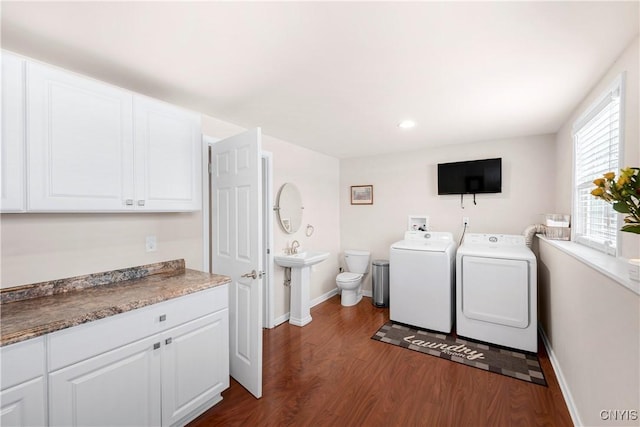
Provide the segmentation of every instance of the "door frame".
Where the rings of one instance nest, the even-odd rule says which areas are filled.
[[[273,227],[273,154],[263,150],[261,154],[263,206],[263,243],[265,247],[263,264],[265,269],[263,280],[264,291],[263,298],[263,328],[275,328],[274,307],[274,292]],[[209,147],[222,139],[203,135],[202,155],[202,210],[203,232],[203,270],[212,274],[211,258],[212,248],[210,200],[211,185],[210,154]]]
[[[272,152],[262,151],[261,156],[262,174],[263,208],[263,244],[265,248],[263,252],[263,264],[265,272],[263,279],[267,279],[263,283],[263,328],[271,329],[275,327],[274,308],[275,303],[274,298],[274,253],[273,248],[274,234],[273,226],[274,222],[273,195],[273,157]]]

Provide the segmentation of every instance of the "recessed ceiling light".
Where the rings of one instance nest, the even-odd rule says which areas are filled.
[[[414,121],[410,120],[402,120],[398,125],[398,127],[405,129],[408,129],[413,127],[416,125]]]

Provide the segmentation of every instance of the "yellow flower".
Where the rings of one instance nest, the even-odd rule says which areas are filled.
[[[640,168],[636,167],[626,167],[620,170],[620,175],[617,179],[614,172],[608,172],[603,174],[602,178],[595,179],[593,183],[596,187],[591,191],[591,195],[604,201],[611,204],[614,211],[625,215],[625,224],[621,229],[621,231],[640,234]]]
[[[621,169],[622,175],[627,176],[625,177],[630,177],[634,175],[634,171],[631,167],[627,167],[623,169]]]
[[[628,183],[629,182],[629,178],[628,176],[623,174],[618,179],[617,184],[618,186],[622,186]]]

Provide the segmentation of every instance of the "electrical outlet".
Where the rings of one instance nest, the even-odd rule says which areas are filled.
[[[146,252],[153,252],[157,250],[157,241],[156,236],[152,235],[153,236],[146,236],[145,242],[145,246]]]
[[[469,217],[463,217],[462,222],[463,227],[466,226],[468,227],[469,225]]]

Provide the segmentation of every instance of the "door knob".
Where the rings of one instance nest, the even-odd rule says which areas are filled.
[[[263,277],[264,272],[257,272],[256,270],[252,270],[250,273],[246,273],[241,276],[241,277],[246,278],[258,279]]]

